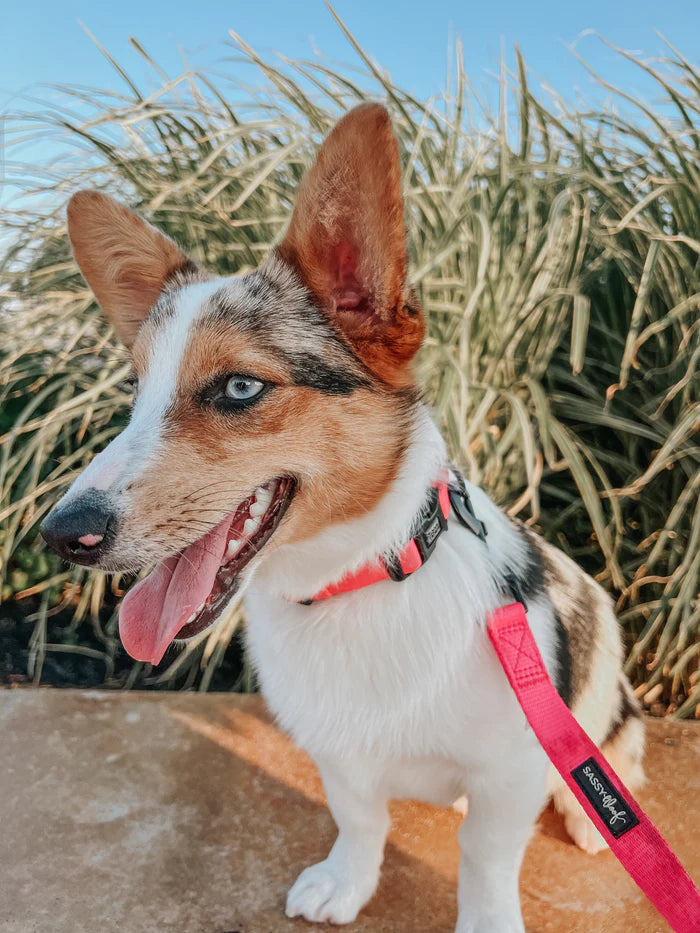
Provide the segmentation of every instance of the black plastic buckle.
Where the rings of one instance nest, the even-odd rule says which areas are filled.
[[[443,513],[437,488],[431,486],[426,503],[421,512],[421,525],[411,538],[416,544],[423,564],[427,561],[435,549],[438,540],[443,531],[447,530],[447,521]],[[402,582],[409,575],[404,572],[398,556],[383,559],[390,578],[395,582]]]
[[[449,487],[449,496],[451,505],[458,519],[463,526],[467,528],[485,543],[487,531],[485,524],[476,516],[468,493],[466,488],[457,489],[453,487]]]
[[[422,519],[419,531],[413,536],[424,564],[433,552],[440,536],[447,528],[447,521],[443,513],[437,488],[431,487],[426,505],[421,515]]]

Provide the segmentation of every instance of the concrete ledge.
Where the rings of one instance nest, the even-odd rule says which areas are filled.
[[[13,690],[0,692],[0,930],[5,933],[297,933],[313,928],[302,920],[286,921],[282,910],[286,891],[303,867],[325,856],[335,834],[313,764],[275,729],[258,698],[231,695],[159,694]],[[527,853],[521,882],[528,933],[659,933],[668,929],[609,852],[589,858],[570,845],[556,816],[546,811]],[[401,803],[393,807],[393,824],[380,891],[350,930],[371,933],[451,933],[456,919],[457,814],[417,804]],[[647,769],[655,777],[639,798],[695,879],[700,875],[700,726],[651,721]]]

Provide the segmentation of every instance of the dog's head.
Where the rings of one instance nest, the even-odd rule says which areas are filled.
[[[41,526],[44,537],[65,559],[109,571],[132,571],[151,564],[156,568],[125,598],[119,621],[123,642],[132,656],[157,663],[172,639],[191,637],[216,619],[244,570],[263,558],[268,540],[287,544],[313,536],[324,527],[371,510],[393,479],[410,429],[409,417],[414,397],[410,363],[425,333],[422,314],[406,282],[407,264],[399,155],[386,110],[368,103],[347,114],[329,135],[300,191],[287,235],[259,270],[241,277],[215,278],[195,266],[172,241],[112,199],[91,191],[74,195],[68,209],[69,232],[77,262],[116,331],[130,352],[137,388],[130,424],[84,471]]]

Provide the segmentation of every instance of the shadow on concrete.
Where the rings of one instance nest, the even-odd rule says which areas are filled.
[[[0,690],[0,890],[0,932],[9,933],[300,933],[315,927],[283,917],[286,892],[302,868],[326,856],[336,833],[312,762],[272,726],[259,698],[228,695],[90,693]],[[570,845],[557,816],[546,811],[526,854],[521,884],[527,933],[660,933],[668,929],[609,852],[590,858]],[[452,933],[456,919],[457,813],[406,801],[391,808],[393,821],[380,890],[349,930],[370,933]],[[697,847],[700,731],[688,725],[653,723],[647,768],[656,780],[640,798],[691,872],[697,875],[700,859]]]

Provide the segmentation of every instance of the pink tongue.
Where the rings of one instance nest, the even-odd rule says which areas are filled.
[[[206,535],[185,549],[181,555],[172,557],[157,566],[149,575],[130,590],[124,599],[120,610],[119,621],[120,636],[125,649],[134,659],[158,664],[169,645],[193,613],[209,597],[225,552],[232,516],[229,516]]]

